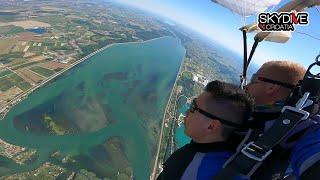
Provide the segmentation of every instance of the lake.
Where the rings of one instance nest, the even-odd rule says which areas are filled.
[[[107,177],[113,179],[118,175],[129,176],[133,175],[137,179],[148,179],[154,159],[163,113],[180,66],[185,54],[185,50],[178,40],[171,37],[165,37],[141,43],[131,43],[114,45],[98,53],[76,67],[70,70],[31,94],[23,101],[12,109],[4,120],[0,122],[0,138],[13,144],[37,150],[37,158],[26,165],[18,165],[12,162],[8,162],[12,168],[0,170],[0,175],[4,175],[31,170],[46,162],[50,162],[65,168],[70,172],[72,171],[79,172],[82,168],[94,173],[99,177]],[[73,160],[62,164],[62,159],[68,157]],[[50,156],[57,151],[57,156]],[[11,161],[7,159],[3,162]]]

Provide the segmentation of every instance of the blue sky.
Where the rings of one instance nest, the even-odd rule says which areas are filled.
[[[238,53],[242,55],[242,33],[238,29],[246,22],[247,24],[255,22],[256,16],[254,16],[244,19],[237,14],[233,13],[228,9],[214,3],[209,0],[114,0],[131,5],[162,15],[187,26],[207,36],[211,39],[220,43]],[[309,12],[309,26],[296,26],[296,32],[292,33],[292,37],[286,44],[281,44],[269,42],[262,42],[257,49],[256,53],[254,56],[253,63],[260,65],[265,62],[271,60],[292,60],[300,63],[307,67],[310,63],[314,62],[315,57],[320,53],[320,40],[316,40],[300,33],[307,33],[320,39],[320,7],[318,7],[318,11],[315,7],[306,11]],[[253,35],[249,35],[248,38],[249,48],[253,42]],[[282,0],[280,4],[273,9],[277,9],[281,4],[285,4],[289,0]]]

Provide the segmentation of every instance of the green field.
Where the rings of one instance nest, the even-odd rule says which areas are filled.
[[[16,86],[23,90],[26,90],[31,87],[31,85],[23,80],[22,78],[17,75],[13,73],[12,74],[5,76],[7,77],[0,78],[0,89],[1,91],[5,91],[9,89],[14,86]]]
[[[64,69],[64,68],[59,67],[59,68],[54,69],[55,72],[58,72]]]
[[[16,59],[15,62],[11,63],[9,66],[11,69],[13,67],[27,62],[27,60],[23,59]]]
[[[24,30],[23,28],[11,25],[7,25],[9,26],[2,26],[0,29],[0,34],[9,35],[20,33],[25,31]]]
[[[17,66],[11,69],[14,70],[15,70],[29,66],[39,63],[40,62],[31,62],[27,63]]]
[[[1,71],[0,74],[0,78],[12,73],[10,70],[3,70],[5,71]]]
[[[183,72],[182,73],[182,78],[191,79],[192,80],[193,78],[193,74],[190,72],[185,71]]]
[[[23,58],[24,53],[20,52],[11,52],[13,53],[1,55],[0,58],[7,59],[12,59]],[[14,40],[7,40],[9,41],[3,40],[5,41],[0,41],[0,48],[2,48],[1,45],[5,46],[6,42],[7,44],[12,43],[16,43],[16,41]]]
[[[37,73],[46,77],[48,77],[54,74],[55,72],[51,70],[38,66],[33,66],[35,67],[32,67],[29,69]]]
[[[11,82],[11,81],[6,78],[0,78],[0,91],[5,91],[9,89],[15,85]]]
[[[12,75],[6,77],[12,82],[12,83],[17,84],[21,82],[22,81],[24,81],[21,77],[16,74],[12,74]]]
[[[17,86],[17,87],[24,91],[25,91],[32,87],[28,82],[22,81],[24,82],[21,82],[15,85]]]

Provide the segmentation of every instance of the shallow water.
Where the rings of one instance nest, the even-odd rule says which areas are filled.
[[[136,179],[147,179],[154,159],[157,141],[164,109],[172,88],[182,60],[186,51],[177,39],[166,37],[142,43],[128,44],[121,44],[110,47],[92,57],[36,91],[29,95],[29,97],[12,109],[4,120],[0,122],[0,138],[10,143],[38,150],[38,158],[31,164],[24,166],[16,165],[14,169],[0,172],[0,176],[33,169],[47,161],[60,162],[49,158],[50,154],[58,150],[62,156],[70,156],[77,160],[77,164],[60,165],[76,171],[82,169],[88,169],[100,176],[104,176],[103,170],[110,169],[109,175],[117,171],[121,171],[128,166],[133,167],[133,174]],[[50,118],[66,135],[56,135],[43,119]],[[125,165],[118,164],[117,167],[109,167],[116,162],[111,156],[122,156]],[[117,152],[109,150],[115,147]],[[107,145],[111,142],[115,145]]]

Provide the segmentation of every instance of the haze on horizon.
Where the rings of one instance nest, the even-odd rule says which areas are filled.
[[[203,1],[187,0],[182,2],[178,0],[127,0],[114,0],[114,1],[127,4],[160,15],[187,26],[192,29],[197,31],[230,49],[242,56],[243,52],[242,37],[242,33],[238,29],[245,24],[253,23],[256,22],[256,16],[243,19],[243,18],[227,9],[208,0]],[[314,8],[308,9],[309,17],[309,26],[296,26],[296,32],[293,33],[291,38],[287,43],[283,44],[268,42],[263,42],[259,44],[253,59],[253,64],[260,65],[269,60],[292,60],[300,63],[307,67],[314,61],[316,56],[320,53],[319,42],[320,44],[320,26],[316,22],[320,22],[320,13],[319,9]],[[248,35],[248,49],[251,48],[253,41],[253,35]],[[280,4],[269,10],[276,10],[290,0],[282,0]],[[310,38],[311,34],[314,38]],[[221,16],[225,17],[222,20]]]

